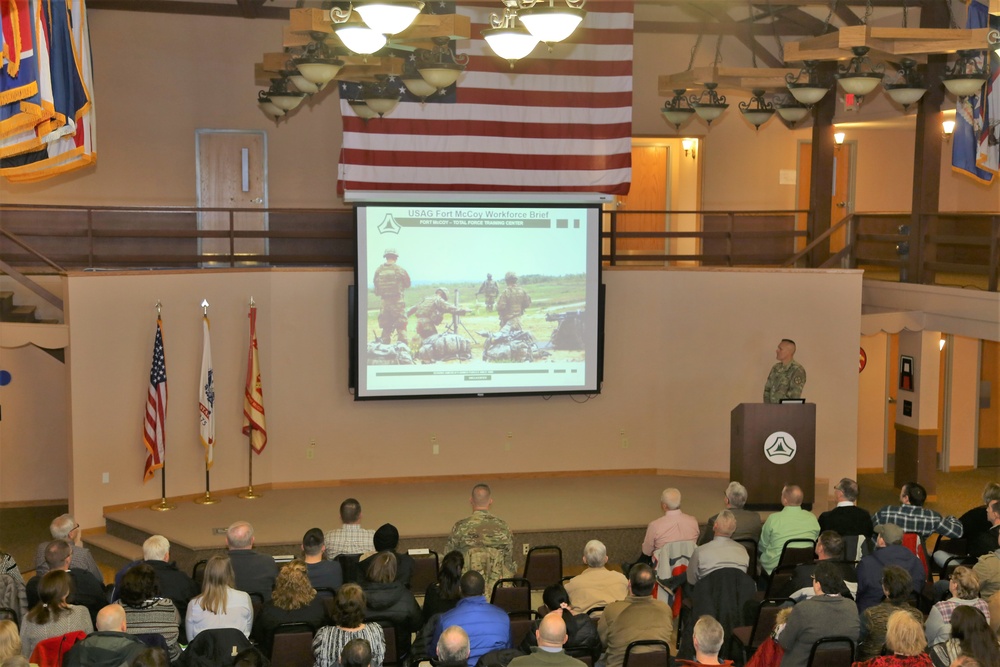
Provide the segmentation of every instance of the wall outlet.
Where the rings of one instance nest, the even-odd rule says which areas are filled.
[[[529,553],[530,547],[529,543],[524,543],[522,546],[523,551],[523,555],[525,555],[525,556]]]
[[[107,485],[110,481],[110,476],[109,472],[103,472],[102,475],[102,483]]]

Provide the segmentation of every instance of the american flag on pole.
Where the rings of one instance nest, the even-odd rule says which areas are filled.
[[[986,83],[978,94],[959,99],[956,108],[956,123],[953,134],[952,159],[953,170],[982,183],[991,183],[995,174],[1000,173],[1000,146],[989,144],[990,123],[1000,120],[1000,57],[991,49],[987,49],[984,56],[987,60],[984,66],[989,75]],[[966,29],[989,28],[1000,29],[1000,19],[989,16],[986,4],[979,1],[969,3]]]
[[[261,453],[266,445],[267,439],[260,368],[258,358],[258,347],[255,327],[257,310],[255,306],[251,306],[249,314],[250,324],[250,341],[244,407],[243,434],[249,436],[251,446],[257,454]]]
[[[424,105],[406,91],[399,106],[385,117],[362,121],[347,103],[356,92],[349,83],[341,83],[341,113],[345,129],[337,184],[340,191],[475,191],[628,193],[631,177],[632,55],[633,1],[588,1],[584,21],[567,41],[555,45],[552,55],[540,43],[530,55],[511,66],[492,52],[480,33],[489,26],[489,15],[502,10],[502,6],[459,7],[458,12],[471,16],[471,39],[451,43],[456,51],[470,56],[466,71],[444,94],[432,95]],[[428,9],[438,13],[454,11],[454,3],[428,2]]]
[[[158,317],[151,365],[143,435],[144,446],[147,451],[144,474],[144,483],[153,478],[154,471],[163,467],[165,452],[165,422],[167,407],[167,379],[165,371],[165,360],[162,333],[162,320]]]
[[[208,316],[203,315],[203,349],[199,387],[199,425],[200,439],[205,450],[206,460],[206,469],[210,469],[214,461],[215,427],[214,414],[214,400],[215,396],[214,381],[214,374],[211,351],[210,334],[210,322]]]

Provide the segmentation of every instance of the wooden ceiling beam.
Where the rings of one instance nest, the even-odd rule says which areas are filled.
[[[719,7],[705,7],[705,9],[715,17],[720,24],[735,23],[742,29],[733,34],[743,44],[747,47],[756,58],[760,58],[768,67],[781,67],[784,63],[778,58],[772,54],[757,41],[749,29],[753,24],[748,21],[742,21],[736,22],[728,13],[726,9]]]
[[[862,19],[858,16],[848,7],[838,3],[835,8],[835,15],[847,26],[856,26],[862,24]]]

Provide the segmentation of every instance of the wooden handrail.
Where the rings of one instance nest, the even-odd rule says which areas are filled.
[[[785,262],[782,266],[787,267],[793,266],[803,257],[825,240],[829,238],[832,234],[848,224],[853,218],[855,214],[849,214],[836,224],[832,226],[822,234],[810,243],[801,251]]]

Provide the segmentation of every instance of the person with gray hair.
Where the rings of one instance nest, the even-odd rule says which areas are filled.
[[[235,588],[250,594],[260,595],[265,602],[270,600],[272,591],[278,572],[278,568],[272,556],[253,550],[254,542],[253,526],[247,521],[236,521],[227,528],[226,540],[228,551],[235,577]]]
[[[457,625],[453,625],[446,628],[442,633],[437,644],[438,667],[466,667],[470,652],[469,636],[463,628]]]
[[[71,569],[84,570],[88,572],[103,585],[103,575],[92,554],[86,547],[79,545],[80,529],[73,516],[67,513],[59,516],[51,521],[49,528],[53,540],[65,540],[74,545],[72,559],[70,565]],[[42,576],[49,570],[49,566],[45,559],[45,550],[51,541],[46,541],[39,544],[36,549],[35,560],[35,572],[38,577]]]
[[[822,531],[835,531],[843,537],[852,536],[860,536],[866,538],[872,535],[873,529],[870,512],[861,508],[856,505],[859,494],[859,487],[855,480],[848,478],[842,478],[834,488],[835,498],[837,503],[836,507],[820,514],[818,521]],[[854,561],[856,554],[851,554]]]
[[[687,582],[693,586],[710,573],[725,568],[736,568],[743,572],[747,571],[749,563],[749,553],[745,547],[730,538],[736,529],[736,518],[730,510],[724,510],[717,515],[713,525],[715,537],[711,542],[697,547],[690,558],[687,570]]]
[[[182,614],[186,611],[188,602],[200,592],[191,577],[178,568],[176,564],[170,560],[170,542],[163,535],[152,535],[143,542],[143,560],[130,562],[115,574],[115,587],[110,601],[116,602],[121,594],[122,582],[125,575],[131,568],[141,563],[149,565],[154,570],[160,597],[171,600]]]
[[[595,607],[606,606],[615,601],[625,599],[628,593],[628,579],[621,573],[607,568],[608,557],[605,545],[598,540],[591,540],[584,546],[583,561],[588,568],[565,583],[565,589],[570,599],[572,613],[581,613]]]
[[[724,496],[725,509],[729,510],[736,519],[736,529],[731,536],[733,540],[752,539],[755,543],[759,541],[763,521],[758,513],[744,508],[748,498],[748,492],[745,486],[737,481],[733,481],[727,486]],[[707,521],[698,541],[699,545],[706,544],[714,538],[714,524],[718,515],[712,515]]]
[[[681,511],[681,493],[678,489],[671,487],[663,491],[660,498],[660,508],[664,515],[649,524],[642,544],[642,555],[641,562],[650,562],[653,555],[666,544],[685,540],[696,541],[699,535],[699,528],[697,519]]]
[[[731,660],[720,661],[718,656],[724,641],[725,634],[722,626],[714,617],[707,615],[703,615],[698,619],[693,629],[693,642],[695,650],[695,660],[677,659],[676,664],[680,666],[691,667],[698,667],[704,665],[733,665]]]

